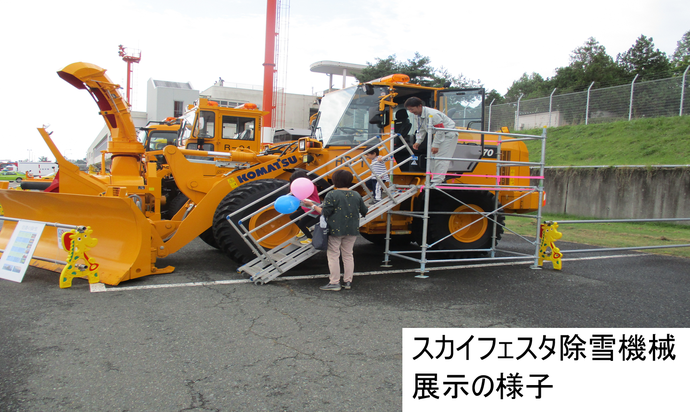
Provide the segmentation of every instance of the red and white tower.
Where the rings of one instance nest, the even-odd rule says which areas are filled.
[[[119,45],[119,55],[127,64],[127,77],[126,96],[127,102],[130,107],[132,106],[130,98],[132,72],[132,63],[139,63],[141,59],[141,52],[137,50],[132,52],[128,54],[125,47],[123,45]]]

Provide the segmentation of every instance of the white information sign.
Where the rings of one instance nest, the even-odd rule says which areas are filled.
[[[0,278],[16,282],[21,282],[29,265],[34,252],[45,226],[44,223],[37,222],[19,221],[16,226],[4,252],[0,258]]]

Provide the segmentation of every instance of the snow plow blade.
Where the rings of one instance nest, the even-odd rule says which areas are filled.
[[[29,220],[79,226],[90,226],[98,243],[88,254],[98,264],[100,281],[110,285],[116,285],[123,281],[157,273],[170,273],[174,268],[170,267],[159,269],[155,268],[155,250],[152,251],[152,225],[130,198],[124,197],[109,197],[54,193],[5,190],[0,190],[0,204],[4,210],[5,217],[24,220]],[[63,250],[58,241],[58,228],[46,225],[33,257],[66,262],[68,253]],[[5,249],[17,223],[13,221],[4,221],[0,237],[0,249]],[[31,265],[59,272],[64,265],[48,263],[33,258]]]

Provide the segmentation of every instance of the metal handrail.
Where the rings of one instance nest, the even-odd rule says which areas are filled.
[[[318,171],[328,167],[333,163],[369,144],[376,142],[372,147],[355,156],[332,169],[328,169],[327,175],[345,167],[350,169],[359,181],[350,188],[357,188],[373,177],[382,183],[381,178],[374,173],[371,165],[364,156],[377,146],[382,145],[387,149],[385,144],[396,138],[400,138],[403,143],[402,147],[387,152],[386,156],[391,157],[399,151],[407,149],[412,156],[413,152],[405,140],[398,134],[393,134],[386,139],[381,140],[379,136],[373,137],[349,150],[332,160],[309,172],[308,175],[318,173]],[[251,234],[281,218],[280,214],[249,231],[241,222],[272,207],[275,202],[270,203],[259,209],[247,215],[243,215],[242,219],[238,221],[240,227],[234,223],[231,218],[248,209],[260,202],[282,191],[285,187],[281,187],[252,202],[240,209],[228,215],[227,219],[230,224],[240,235],[256,255],[260,256],[281,273],[284,273],[277,263],[265,249],[261,246],[260,242],[291,225],[298,220],[304,218],[305,214],[289,221],[259,239],[255,239]],[[363,159],[371,174],[363,179],[361,174],[356,172],[352,165]],[[411,158],[386,169],[386,173],[391,173],[395,169],[412,160]],[[319,193],[320,195],[333,187],[332,185]],[[368,189],[364,185],[365,191],[370,194]],[[319,176],[316,180],[324,176]],[[390,192],[386,191],[389,196]]]
[[[497,217],[505,207],[534,192],[541,194],[543,190],[543,182],[545,155],[546,129],[543,130],[541,136],[510,133],[492,132],[434,127],[429,117],[427,128],[427,139],[438,131],[455,132],[459,135],[463,133],[482,134],[482,143],[486,145],[486,140],[484,135],[497,136],[497,160],[458,158],[439,157],[431,155],[431,144],[428,145],[427,161],[424,207],[422,212],[414,215],[423,218],[421,249],[421,258],[417,260],[411,258],[420,264],[420,277],[425,277],[425,266],[429,261],[426,256],[427,252],[440,252],[435,250],[427,250],[431,247],[463,230],[474,223],[486,218],[493,222],[491,249],[481,251],[491,251],[491,257],[476,260],[487,260],[500,259],[495,256],[496,246],[496,231],[499,225],[505,229],[505,224],[501,225]],[[472,222],[438,240],[431,245],[427,244],[428,219],[430,215],[436,213],[431,211],[429,206],[430,190],[439,190],[445,194],[442,189],[475,190],[480,188],[496,192],[506,190],[524,192],[521,196],[499,207],[497,195],[494,210],[486,212],[475,212],[482,215]],[[431,162],[435,161],[467,161],[496,164],[496,185],[473,185],[448,183],[430,184],[431,172]],[[501,160],[501,144],[523,140],[542,140],[541,162],[525,162]],[[531,179],[540,179],[537,186],[525,186],[499,185],[500,165],[521,166],[539,166],[539,176],[529,177]],[[407,251],[391,251],[389,245],[390,224],[387,224],[387,238],[384,264],[388,262],[389,256],[393,256],[410,259],[404,254],[413,252]],[[530,242],[527,238],[521,237],[536,248],[531,258],[537,264],[539,247],[537,242]],[[541,202],[539,200],[537,214],[537,227],[541,219]],[[441,259],[432,262],[446,262],[457,261],[457,259]],[[403,212],[389,212],[408,215],[414,214]],[[460,203],[464,203],[458,199],[446,194]],[[469,252],[472,250],[462,250],[459,252]],[[503,139],[507,136],[511,139]]]

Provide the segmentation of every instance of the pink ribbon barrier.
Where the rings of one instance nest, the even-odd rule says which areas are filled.
[[[446,186],[438,185],[434,187],[439,189],[462,190],[473,190],[496,191],[527,191],[531,190],[527,188],[522,188],[518,189],[514,188],[506,188],[484,187],[462,187]],[[424,185],[421,185],[420,194],[424,189]]]
[[[466,176],[478,177],[495,178],[507,178],[528,179],[544,179],[544,177],[542,176],[518,176],[498,175],[466,175]],[[462,174],[444,174],[442,175],[449,176],[456,176],[460,177],[465,175]],[[428,173],[431,175],[439,175],[441,174]]]

